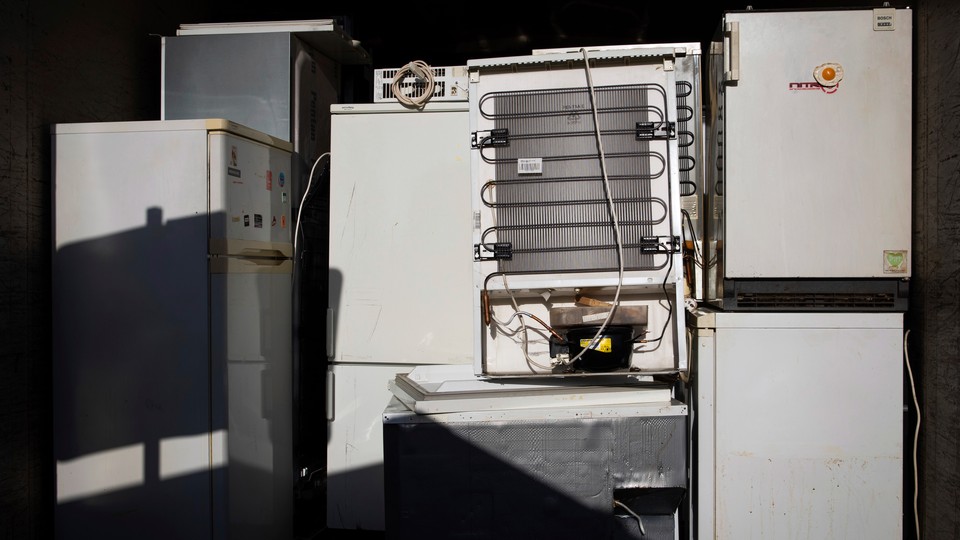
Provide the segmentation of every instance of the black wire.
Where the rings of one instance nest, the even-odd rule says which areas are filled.
[[[657,345],[652,349],[637,351],[639,353],[647,353],[657,351],[672,319],[672,311],[673,305],[670,301],[670,297],[666,287],[666,284],[670,274],[674,257],[672,254],[669,258],[669,263],[667,272],[665,274],[662,287],[667,304],[668,314],[659,337],[649,340],[631,340],[631,343],[645,342],[647,343],[656,342]]]

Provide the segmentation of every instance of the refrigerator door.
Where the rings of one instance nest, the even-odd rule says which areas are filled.
[[[333,362],[427,364],[470,363],[472,359],[472,279],[469,139],[466,103],[431,103],[422,111],[413,111],[396,104],[336,106],[332,110],[332,146],[330,196],[328,356]]]
[[[218,470],[214,478],[215,535],[224,530],[230,539],[291,538],[293,534],[292,375],[292,326],[291,265],[289,261],[279,266],[232,258],[221,273],[215,267],[211,276],[211,364],[214,422],[225,427],[228,438],[226,453],[228,468]]]

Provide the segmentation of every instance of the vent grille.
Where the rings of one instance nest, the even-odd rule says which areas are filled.
[[[467,72],[465,67],[450,66],[431,67],[434,79],[434,90],[430,100],[445,101],[466,101],[468,97],[468,89]],[[402,68],[374,69],[373,102],[392,102],[396,99],[392,91],[392,81]],[[422,96],[426,84],[409,74],[400,83],[401,90],[407,97],[416,98]]]
[[[737,305],[741,308],[774,309],[818,309],[825,308],[836,309],[840,308],[847,309],[887,309],[895,307],[895,295],[888,293],[739,293],[737,297]]]

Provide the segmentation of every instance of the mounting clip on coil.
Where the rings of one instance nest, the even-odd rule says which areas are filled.
[[[673,139],[676,135],[676,126],[675,122],[663,121],[657,122],[636,122],[636,139],[641,140],[666,140]]]
[[[487,131],[475,132],[472,133],[471,148],[494,147],[498,147],[509,146],[509,130],[505,128],[500,128]]]
[[[681,252],[681,242],[679,236],[667,237],[648,236],[640,238],[640,250],[642,254],[652,254],[659,253],[672,254]]]
[[[491,244],[474,244],[474,260],[478,262],[480,261],[503,260],[512,260],[512,243],[508,242],[499,242]]]

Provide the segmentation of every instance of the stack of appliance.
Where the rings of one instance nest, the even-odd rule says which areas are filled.
[[[300,427],[312,401],[323,402],[322,368],[298,364],[294,331],[299,312],[296,307],[294,235],[310,164],[328,148],[329,105],[340,100],[345,64],[369,63],[369,56],[332,20],[182,26],[176,37],[163,38],[161,121],[57,125],[53,129],[55,209],[53,303],[54,446],[57,463],[57,537],[230,538],[280,538],[293,536],[294,484],[302,474],[323,466],[323,440],[318,451],[297,434],[310,433]],[[311,386],[303,384],[304,373],[320,373]]]
[[[363,78],[371,63],[370,56],[336,19],[313,19],[309,20],[182,24],[174,35],[162,38],[161,118],[165,120],[214,117],[224,117],[293,143],[291,172],[285,180],[291,213],[286,226],[299,233],[293,242],[297,249],[293,287],[293,377],[288,395],[293,401],[294,466],[290,473],[296,477],[300,521],[307,529],[323,526],[315,516],[322,515],[322,481],[326,455],[326,437],[322,430],[316,430],[326,400],[324,363],[312,359],[323,357],[325,346],[322,328],[326,328],[326,310],[322,302],[299,301],[303,298],[321,298],[327,295],[327,193],[323,188],[306,190],[323,182],[328,162],[316,162],[330,147],[330,105],[354,100],[354,78]]]
[[[689,319],[693,334],[694,427],[694,532],[697,539],[902,537],[903,315],[907,305],[911,232],[911,69],[912,12],[908,9],[883,8],[821,11],[745,11],[725,13],[711,51],[708,71],[710,155],[707,208],[708,307]]]
[[[673,377],[686,370],[680,172],[677,66],[688,57],[686,48],[669,46],[540,52],[526,56],[468,61],[470,172],[472,242],[456,247],[461,253],[473,247],[472,296],[467,310],[472,318],[472,372],[440,366],[397,376],[391,386],[394,396],[383,415],[388,531],[400,539],[430,531],[448,537],[471,537],[481,532],[506,539],[555,534],[618,535],[625,538],[675,538],[680,529],[678,508],[687,491],[687,408],[657,376]]]

